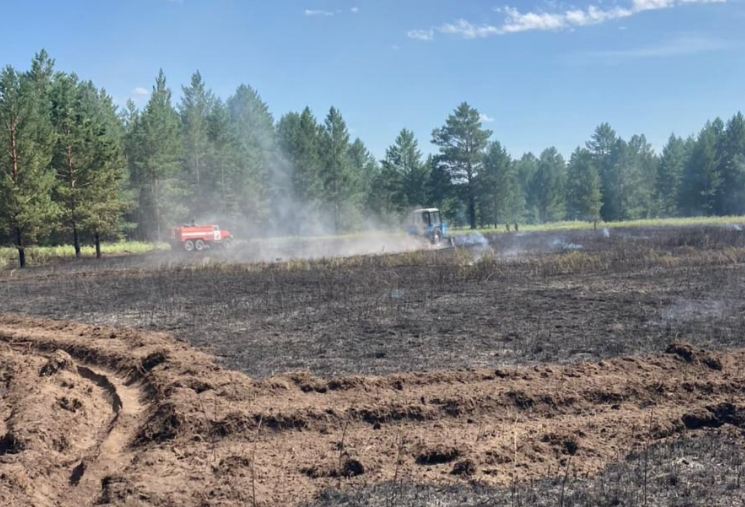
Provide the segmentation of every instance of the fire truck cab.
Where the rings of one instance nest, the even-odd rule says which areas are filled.
[[[171,245],[173,251],[182,250],[187,252],[200,251],[211,248],[225,248],[229,247],[233,239],[232,234],[226,230],[221,230],[218,225],[207,225],[185,224],[181,226],[168,229],[168,240]]]

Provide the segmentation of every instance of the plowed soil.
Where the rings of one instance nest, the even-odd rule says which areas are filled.
[[[655,354],[557,366],[462,370],[321,379],[305,374],[288,374],[256,381],[240,373],[222,369],[214,360],[165,334],[11,316],[0,317],[0,506],[74,506],[95,505],[191,506],[298,505],[311,501],[326,487],[348,489],[389,481],[429,484],[460,484],[470,480],[489,485],[510,485],[516,481],[564,475],[571,464],[572,474],[592,475],[632,451],[687,435],[745,428],[745,406],[741,403],[745,349],[710,353],[679,342]]]

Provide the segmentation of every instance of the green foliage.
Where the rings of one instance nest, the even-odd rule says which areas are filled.
[[[492,132],[483,128],[480,113],[464,102],[448,117],[444,126],[433,131],[432,142],[439,148],[441,156],[439,162],[448,172],[453,183],[459,187],[467,204],[469,221],[471,228],[476,229],[477,210],[476,205],[478,193],[476,180],[483,163],[484,152]]]
[[[428,205],[427,184],[429,180],[431,167],[422,160],[422,153],[419,148],[418,143],[413,132],[404,128],[397,137],[394,144],[387,149],[385,158],[382,162],[382,173],[383,180],[379,182],[387,192],[390,205],[388,212],[402,213],[411,208]]]
[[[199,71],[192,75],[190,86],[181,88],[183,94],[179,107],[179,112],[182,126],[183,158],[181,171],[183,176],[188,182],[189,186],[186,205],[190,214],[195,217],[203,214],[209,210],[210,206],[209,194],[210,180],[214,175],[207,172],[212,168],[209,166],[211,145],[209,136],[210,116],[214,106],[215,98],[211,91],[208,91]]]
[[[91,82],[79,82],[77,76],[59,73],[56,77],[51,89],[51,120],[57,136],[51,163],[58,180],[55,189],[55,199],[61,210],[61,224],[66,231],[71,232],[76,255],[80,256],[80,233],[89,233],[98,238],[102,235],[113,234],[118,231],[122,216],[127,206],[120,186],[124,161],[121,142],[122,133],[112,100],[105,92],[99,92]]]
[[[506,150],[498,141],[489,144],[484,159],[483,168],[477,177],[476,182],[478,189],[478,201],[480,213],[480,221],[482,226],[488,223],[495,226],[501,222],[513,222],[517,210],[512,198],[518,193],[517,180],[512,161]]]
[[[563,158],[554,147],[546,149],[541,155],[536,171],[531,182],[532,193],[535,197],[539,221],[543,223],[564,220],[566,213],[566,204],[564,190],[566,175],[566,165]]]
[[[526,153],[518,160],[514,162],[516,178],[520,194],[524,200],[524,212],[521,218],[529,223],[535,223],[538,219],[538,197],[532,184],[536,173],[538,169],[538,159],[531,153]]]
[[[324,200],[327,204],[327,212],[332,218],[333,227],[336,232],[343,232],[351,229],[359,223],[358,206],[362,197],[360,192],[361,180],[360,170],[353,165],[350,153],[349,135],[346,124],[338,110],[332,107],[329,112],[324,123],[321,142],[323,157],[323,170],[322,175]]]
[[[600,178],[597,168],[595,167],[592,154],[587,149],[577,148],[571,157],[568,167],[568,172],[566,192],[567,200],[567,219],[572,220],[586,220],[594,223],[600,220],[600,210],[602,202],[602,195],[600,185]]]
[[[50,166],[54,141],[54,134],[49,117],[48,93],[50,86],[47,82],[51,73],[51,64],[43,52],[34,59],[31,72],[21,74],[8,65],[0,75],[0,228],[11,236],[18,251],[20,266],[25,266],[25,247],[52,229],[59,210],[51,198],[55,181]]]
[[[269,210],[272,196],[269,186],[276,182],[271,179],[277,164],[277,145],[275,136],[274,121],[266,103],[262,100],[257,91],[247,85],[241,85],[226,102],[230,120],[229,128],[232,139],[231,148],[235,153],[226,170],[226,188],[224,188],[225,201],[223,205],[229,217],[235,222],[243,222],[256,230],[272,218]]]
[[[143,112],[131,120],[127,155],[130,161],[131,180],[138,194],[138,229],[142,238],[162,240],[163,236],[163,228],[185,214],[184,199],[188,194],[186,183],[179,176],[183,147],[181,137],[181,125],[179,117],[171,102],[171,90],[167,87],[165,74],[161,70],[157,78],[148,103]]]
[[[656,181],[656,206],[657,214],[663,217],[670,217],[678,215],[678,198],[683,171],[686,160],[688,156],[686,142],[673,134],[670,137],[662,152],[658,166]]]
[[[725,215],[730,214],[740,214],[745,212],[745,116],[739,112],[729,120],[718,144],[719,152],[719,167],[718,172],[722,178],[721,189],[718,197],[717,214]]]
[[[721,122],[707,123],[707,124],[699,134],[686,164],[680,195],[680,208],[683,213],[689,216],[696,216],[703,215],[712,216],[717,208],[717,197],[721,191],[722,179],[720,171],[720,161],[718,151],[718,145],[721,134]]]

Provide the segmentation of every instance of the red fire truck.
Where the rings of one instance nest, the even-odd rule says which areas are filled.
[[[233,236],[229,231],[223,230],[217,225],[202,225],[190,224],[168,229],[168,240],[171,245],[173,251],[182,250],[187,252],[200,251],[211,248],[228,248],[231,244],[233,240]]]

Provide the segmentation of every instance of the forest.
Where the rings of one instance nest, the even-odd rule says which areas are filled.
[[[594,222],[681,216],[745,215],[745,118],[739,111],[726,121],[718,118],[706,123],[698,133],[682,137],[673,133],[659,154],[642,133],[623,140],[607,122],[596,127],[583,147],[579,145],[567,160],[555,147],[514,158],[482,123],[480,112],[464,101],[423,141],[404,127],[379,161],[359,138],[353,140],[340,110],[332,106],[323,117],[308,109],[274,117],[256,89],[242,84],[225,100],[215,95],[197,71],[176,100],[163,72],[158,73],[146,106],[138,109],[132,101],[120,108],[105,90],[73,73],[60,71],[44,49],[35,55],[26,71],[6,66],[0,76],[0,243],[17,248],[21,267],[25,264],[24,248],[37,244],[73,244],[79,254],[81,245],[122,238],[150,241],[163,240],[166,227],[187,221],[218,222],[244,237],[290,235],[338,234],[369,228],[393,228],[412,207],[438,206],[453,225],[474,228],[502,224],[581,220]],[[421,143],[431,143],[432,155],[424,156]]]

